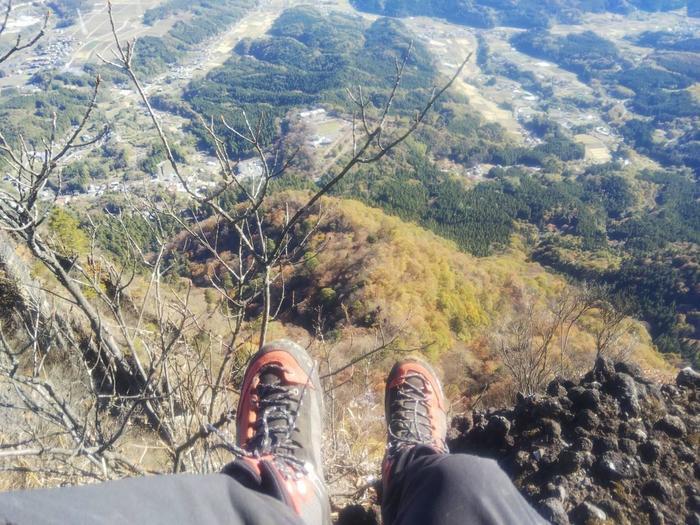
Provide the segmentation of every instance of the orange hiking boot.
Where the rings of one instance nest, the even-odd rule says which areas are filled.
[[[237,445],[247,453],[242,460],[288,505],[310,525],[330,525],[330,507],[322,469],[321,439],[323,430],[323,392],[314,362],[304,349],[291,341],[281,340],[266,345],[251,359],[244,377],[237,412]]]
[[[417,445],[424,445],[443,453],[447,452],[446,438],[447,426],[446,403],[439,379],[431,367],[425,362],[416,358],[410,358],[398,362],[394,365],[386,381],[385,394],[385,414],[388,428],[387,437],[387,457],[391,457],[400,450]]]

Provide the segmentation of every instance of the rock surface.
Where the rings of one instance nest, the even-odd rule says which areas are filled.
[[[509,408],[480,410],[453,418],[447,444],[453,453],[469,453],[496,459],[531,503],[547,520],[556,525],[620,524],[625,525],[665,524],[700,525],[700,385],[697,372],[687,368],[679,373],[675,385],[660,385],[645,379],[641,370],[635,365],[598,360],[594,369],[576,383],[566,380],[554,380],[547,386],[546,394],[528,397],[518,395],[515,405]],[[375,525],[380,513],[376,500],[369,507],[356,505],[341,510],[337,525]]]
[[[557,524],[619,523],[624,524],[673,523],[684,524],[697,522],[700,502],[700,385],[695,372],[687,368],[679,374],[675,385],[660,386],[645,379],[637,366],[601,360],[578,384],[554,380],[543,396],[519,397],[512,408],[481,410],[454,420],[449,442],[452,452],[472,453],[496,459],[534,506],[550,521]]]

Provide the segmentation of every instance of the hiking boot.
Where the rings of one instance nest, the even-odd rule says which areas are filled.
[[[294,509],[309,525],[330,524],[330,507],[323,476],[321,442],[323,427],[323,393],[315,363],[304,349],[291,341],[281,340],[266,345],[251,359],[244,377],[237,412],[237,445],[248,453],[242,459],[249,469],[263,482],[259,484]]]
[[[439,379],[431,367],[425,362],[416,358],[409,358],[394,365],[386,381],[385,396],[385,412],[388,430],[387,445],[387,459],[391,457],[401,450],[418,445],[428,446],[440,453],[447,453],[446,437],[447,427],[446,402]]]

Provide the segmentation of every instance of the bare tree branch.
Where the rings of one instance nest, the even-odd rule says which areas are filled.
[[[4,54],[0,55],[0,64],[8,60],[13,55],[23,50],[33,47],[45,34],[46,28],[48,23],[50,12],[47,11],[43,20],[41,28],[34,36],[24,43],[22,41],[22,34],[18,35],[14,43]],[[0,37],[6,30],[11,12],[12,10],[12,0],[9,0],[0,24]]]

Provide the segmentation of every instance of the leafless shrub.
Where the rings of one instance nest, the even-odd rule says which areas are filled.
[[[606,355],[622,358],[629,355],[632,343],[621,345],[622,338],[629,332],[629,312],[623,301],[604,286],[583,283],[579,286],[567,285],[543,306],[530,299],[517,308],[498,330],[494,337],[495,344],[514,389],[528,395],[539,392],[554,375],[571,376],[580,371],[570,362],[570,340],[573,330],[584,328],[594,336],[596,356]],[[585,363],[582,369],[589,367],[591,363]]]
[[[320,200],[357,165],[377,162],[417,129],[437,100],[453,84],[469,57],[440,89],[435,89],[407,126],[398,125],[391,113],[409,56],[395,62],[395,77],[383,107],[374,109],[363,89],[347,92],[354,107],[352,153],[324,184],[297,207],[285,206],[281,224],[275,222],[268,207],[271,181],[283,176],[292,159],[281,160],[262,143],[260,122],[250,122],[244,113],[245,130],[236,129],[222,118],[219,125],[248,143],[262,165],[262,175],[252,182],[242,179],[213,123],[200,120],[213,142],[219,165],[219,186],[207,194],[191,186],[172,152],[171,143],[132,66],[138,43],[120,41],[110,4],[108,11],[114,40],[113,57],[104,61],[128,76],[149,116],[169,164],[186,193],[185,201],[136,192],[125,193],[120,209],[105,218],[123,240],[123,255],[117,259],[99,249],[97,239],[101,226],[85,215],[86,251],[66,250],[46,225],[62,192],[61,168],[72,152],[96,145],[106,137],[107,129],[98,130],[89,141],[80,140],[91,124],[101,83],[96,77],[92,95],[80,121],[64,138],[59,136],[55,116],[39,151],[31,149],[20,136],[11,141],[0,132],[0,162],[10,184],[0,191],[0,226],[48,272],[40,285],[52,308],[47,316],[41,306],[26,300],[16,317],[23,326],[22,334],[3,332],[0,347],[0,391],[5,409],[15,425],[0,445],[0,465],[8,471],[43,470],[49,483],[71,479],[106,479],[132,473],[167,470],[204,472],[218,470],[228,458],[211,434],[226,431],[235,415],[236,384],[251,353],[266,342],[270,325],[283,305],[285,271],[297,264],[313,229],[299,227],[311,212],[319,214]],[[174,252],[173,227],[224,270],[208,278],[211,289],[206,313],[193,305],[196,293],[191,283],[171,279]],[[393,344],[394,334],[383,333],[347,364],[328,358],[325,380],[333,408],[338,378],[350,370],[368,369],[370,362]],[[133,218],[144,224],[154,242],[146,249],[129,228]],[[220,234],[225,230],[236,235],[236,250],[224,257]],[[1,61],[35,44],[43,34],[43,28],[32,40],[16,43]],[[220,196],[234,190],[245,198],[232,208],[220,204]],[[334,429],[336,439],[346,431],[348,447],[356,430]],[[0,32],[1,37],[13,6],[8,3]],[[52,347],[52,334],[65,343],[58,349]],[[130,447],[137,438],[143,443],[138,454]],[[207,316],[216,318],[217,330],[213,330]],[[259,314],[250,315],[252,305],[260,305]],[[272,286],[282,291],[273,297]]]
[[[33,36],[26,40],[23,40],[23,36],[20,32],[14,41],[4,53],[0,54],[0,64],[8,60],[15,54],[21,51],[32,47],[44,36],[48,22],[49,16],[48,10],[42,22],[41,27]],[[6,34],[13,8],[12,0],[8,0],[7,4],[0,16],[0,39],[5,32]]]

